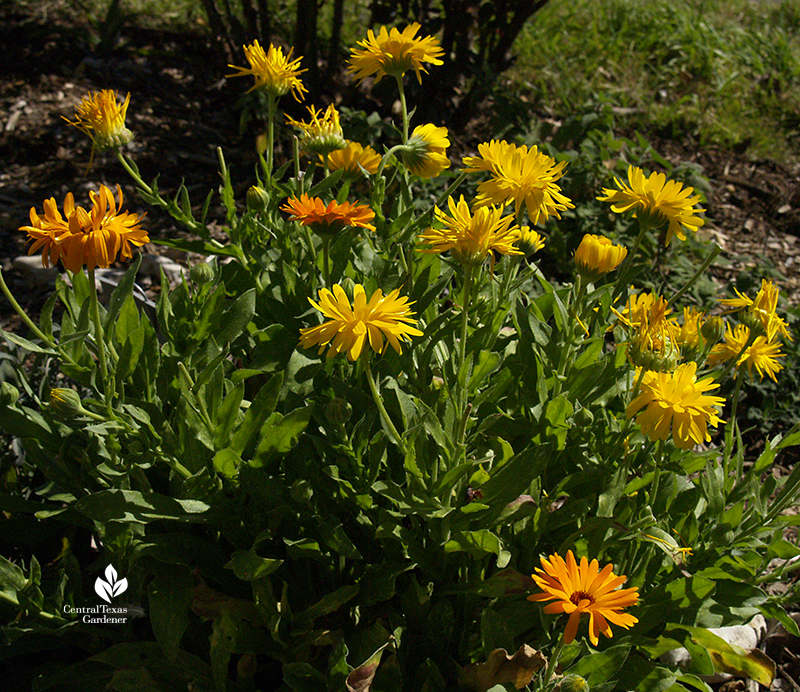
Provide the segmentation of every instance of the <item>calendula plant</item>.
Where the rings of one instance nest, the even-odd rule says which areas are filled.
[[[245,46],[248,63],[230,77],[251,76],[267,97],[268,145],[245,199],[236,201],[229,165],[219,152],[226,243],[213,239],[205,221],[214,190],[197,210],[183,185],[172,200],[143,180],[121,134],[132,95],[116,110],[103,94],[87,96],[72,124],[90,134],[93,148],[110,148],[136,183],[140,199],[170,213],[196,238],[151,240],[211,256],[173,288],[164,277],[154,306],[140,303],[133,289],[147,222],[104,186],[90,195],[92,210],[50,199],[21,228],[44,263],[65,268],[36,324],[24,311],[0,276],[0,287],[26,324],[29,334],[3,333],[18,379],[0,392],[0,428],[17,438],[25,454],[0,498],[5,513],[61,548],[0,558],[0,604],[9,616],[7,657],[72,641],[73,665],[38,671],[37,690],[98,682],[108,689],[325,690],[711,690],[702,677],[724,668],[768,685],[775,673],[770,660],[733,647],[708,630],[765,615],[798,632],[782,607],[797,594],[769,595],[763,587],[790,572],[800,549],[782,536],[800,494],[800,470],[780,479],[770,472],[779,452],[800,442],[798,427],[768,441],[758,459],[749,458],[736,419],[746,376],[780,376],[781,340],[792,338],[772,283],[755,295],[724,299],[716,316],[679,304],[719,251],[714,247],[684,286],[664,296],[630,284],[643,267],[642,242],[676,246],[704,224],[693,188],[632,166],[627,183],[601,190],[608,214],[635,214],[640,232],[630,247],[596,227],[584,229],[565,283],[547,276],[537,263],[559,221],[582,207],[562,191],[570,167],[538,147],[491,140],[454,170],[447,128],[413,121],[402,87],[407,71],[422,75],[442,62],[438,40],[411,27],[373,32],[353,52],[349,65],[357,80],[394,76],[402,106],[397,135],[382,151],[351,141],[334,105],[309,108],[310,122],[288,120],[301,133],[291,161],[272,160],[279,97],[304,98],[301,62],[275,47]],[[105,305],[97,299],[93,271],[119,260],[130,265]],[[85,619],[98,602],[84,584],[99,579],[96,594],[125,608],[123,623]],[[660,655],[683,645],[692,653],[688,669],[660,664]]]

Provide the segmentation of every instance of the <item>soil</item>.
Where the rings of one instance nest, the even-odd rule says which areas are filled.
[[[51,288],[32,289],[11,266],[11,258],[26,254],[26,237],[17,229],[27,223],[31,206],[41,210],[43,200],[53,196],[60,206],[66,192],[73,191],[79,204],[88,202],[88,191],[103,184],[122,187],[128,210],[148,213],[147,231],[155,238],[183,233],[169,217],[144,206],[122,168],[112,157],[99,156],[90,167],[91,147],[86,137],[62,118],[73,117],[76,107],[88,92],[108,88],[133,95],[127,123],[136,136],[129,148],[147,182],[159,176],[161,192],[174,192],[183,180],[192,198],[199,203],[219,183],[217,148],[221,146],[238,185],[237,196],[240,200],[252,181],[256,161],[252,131],[240,124],[241,110],[236,107],[243,91],[243,81],[227,80],[224,56],[207,36],[124,25],[117,48],[103,55],[91,51],[92,30],[84,18],[48,15],[43,2],[35,11],[11,4],[0,7],[0,44],[6,49],[0,67],[0,261],[7,281],[24,306],[35,312]],[[751,160],[744,152],[706,147],[699,149],[673,141],[653,141],[655,148],[671,161],[699,163],[711,183],[704,232],[721,246],[727,266],[715,268],[715,276],[723,281],[756,266],[770,268],[791,305],[800,304],[800,164],[784,165],[768,160]],[[778,643],[779,676],[772,690],[800,690],[800,644],[785,638]],[[13,330],[19,325],[7,301],[0,299],[0,327]],[[457,142],[464,155],[481,140]],[[152,243],[144,249],[155,254],[169,252]],[[466,131],[479,132],[475,122]]]

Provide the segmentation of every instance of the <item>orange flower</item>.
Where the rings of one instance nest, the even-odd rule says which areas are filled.
[[[42,263],[46,267],[60,259],[66,269],[74,273],[80,271],[84,265],[91,271],[96,267],[107,267],[116,260],[118,255],[125,259],[132,258],[131,245],[138,247],[150,241],[147,233],[139,225],[143,216],[121,211],[123,199],[121,188],[117,186],[119,201],[119,212],[113,192],[102,184],[99,192],[89,191],[92,207],[88,212],[82,207],[75,207],[73,193],[67,193],[63,206],[64,216],[60,214],[53,198],[44,201],[45,217],[40,217],[33,208],[30,213],[31,225],[21,227],[34,241],[29,251],[29,255],[42,249]]]
[[[564,644],[569,644],[575,639],[581,613],[589,613],[589,638],[596,647],[601,632],[608,638],[612,637],[610,623],[628,629],[639,620],[635,616],[621,612],[623,608],[635,605],[638,601],[638,588],[617,589],[628,578],[615,575],[610,564],[599,570],[598,560],[589,561],[583,556],[578,566],[571,550],[567,554],[566,561],[558,555],[551,555],[549,559],[540,558],[543,569],[538,568],[532,578],[543,591],[529,596],[528,600],[539,602],[544,601],[555,601],[545,606],[544,612],[550,614],[565,613],[570,615],[564,634]]]
[[[281,210],[291,214],[290,219],[310,227],[314,232],[320,235],[333,235],[347,227],[360,227],[375,232],[375,226],[369,223],[375,216],[374,212],[366,205],[332,201],[326,206],[323,200],[303,194],[300,198],[289,198]]]

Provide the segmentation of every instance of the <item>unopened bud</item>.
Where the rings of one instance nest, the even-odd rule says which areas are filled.
[[[747,327],[754,336],[761,336],[766,334],[766,331],[764,323],[757,313],[751,310],[746,310],[739,313],[739,319],[742,324]]]
[[[338,397],[329,401],[325,408],[325,414],[328,421],[335,425],[342,425],[348,422],[352,415],[352,407],[348,401]]]
[[[247,209],[252,212],[262,212],[267,209],[269,202],[269,196],[265,189],[259,186],[254,185],[249,188],[246,194],[246,199]]]
[[[18,401],[20,394],[18,389],[14,386],[7,382],[3,382],[0,386],[0,405],[13,406]]]
[[[54,388],[50,391],[49,400],[49,404],[52,411],[57,415],[64,418],[73,418],[82,414],[85,410],[82,405],[81,399],[77,392],[68,388]]]
[[[725,323],[722,317],[718,316],[711,316],[703,324],[701,328],[701,333],[705,342],[709,345],[713,345],[720,341],[723,337],[725,332]]]
[[[214,279],[214,269],[208,262],[200,262],[191,267],[190,272],[190,277],[197,285],[201,286]]]
[[[585,679],[577,675],[570,674],[563,676],[554,689],[554,692],[589,692],[590,687]]]

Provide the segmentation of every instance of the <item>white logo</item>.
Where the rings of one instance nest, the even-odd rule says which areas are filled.
[[[127,590],[128,582],[125,577],[117,581],[117,572],[113,566],[109,565],[105,571],[106,582],[100,577],[96,578],[95,587],[96,593],[104,600],[110,604],[112,597],[115,597]]]

